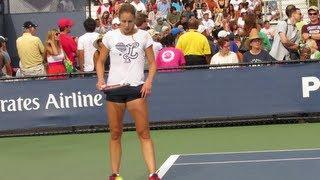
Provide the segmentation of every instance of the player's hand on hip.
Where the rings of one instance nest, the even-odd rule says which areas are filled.
[[[143,98],[145,98],[149,95],[151,94],[152,84],[152,82],[150,81],[146,81],[143,85],[141,91],[140,91],[142,95]]]

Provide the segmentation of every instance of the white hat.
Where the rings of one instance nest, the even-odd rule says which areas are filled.
[[[119,25],[120,23],[120,21],[118,17],[115,17],[112,21],[112,25],[116,24]]]
[[[199,33],[203,33],[206,29],[207,31],[207,29],[208,28],[203,25],[199,25],[197,30]]]
[[[224,38],[228,36],[229,34],[230,36],[230,33],[224,30],[220,30],[222,31],[219,31],[218,36],[220,38]]]

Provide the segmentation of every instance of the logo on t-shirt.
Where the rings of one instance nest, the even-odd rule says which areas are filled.
[[[137,42],[135,42],[130,44],[118,43],[115,45],[116,49],[125,54],[121,54],[124,60],[124,63],[132,63],[130,62],[138,57],[138,55],[137,48],[139,47],[139,43]]]
[[[171,62],[174,58],[174,52],[170,50],[166,50],[168,51],[164,51],[161,57],[162,57],[163,62]]]

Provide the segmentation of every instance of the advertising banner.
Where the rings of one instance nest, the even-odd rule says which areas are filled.
[[[269,115],[291,113],[320,112],[320,63],[300,64],[229,68],[189,70],[177,72],[158,73],[154,82],[151,96],[148,98],[150,119],[153,122],[161,122],[208,118]],[[10,82],[0,82],[0,130],[7,130],[49,127],[64,127],[94,125],[103,125],[107,124],[105,109],[105,95],[95,89],[96,77],[80,77],[66,80],[37,80]],[[124,123],[133,123],[128,114],[125,117]]]

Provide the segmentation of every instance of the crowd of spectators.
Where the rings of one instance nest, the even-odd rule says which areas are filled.
[[[96,19],[89,18],[83,23],[86,33],[79,37],[75,37],[70,34],[74,22],[68,18],[63,18],[58,21],[58,29],[48,30],[48,37],[44,45],[36,35],[37,25],[30,21],[23,23],[24,34],[16,40],[20,63],[20,70],[19,75],[40,75],[62,73],[66,72],[63,68],[65,59],[69,59],[76,70],[82,72],[91,72],[95,70],[95,61],[99,55],[99,48],[103,35],[107,32],[118,28],[121,23],[118,16],[118,10],[122,3],[130,3],[137,9],[136,27],[149,32],[154,41],[153,48],[158,68],[175,67],[190,65],[225,64],[247,62],[254,63],[268,61],[320,59],[320,32],[319,9],[314,6],[308,7],[308,23],[304,22],[300,9],[294,5],[288,5],[285,10],[286,17],[280,19],[279,11],[271,12],[268,17],[263,14],[264,1],[260,0],[152,0],[133,0],[129,2],[122,0],[101,0],[96,15]],[[11,77],[12,71],[8,65],[10,58],[5,49],[6,38],[0,36],[1,46],[0,67]],[[279,23],[274,27],[269,23],[275,20]],[[2,77],[4,72],[0,71]]]

